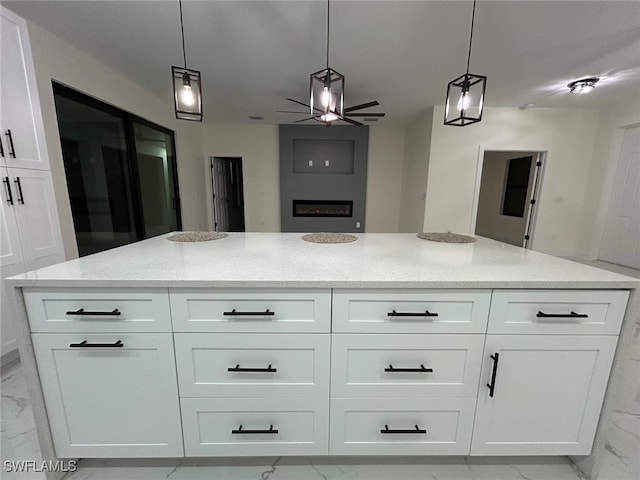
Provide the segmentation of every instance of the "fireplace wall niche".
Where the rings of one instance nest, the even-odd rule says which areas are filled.
[[[286,232],[365,232],[366,185],[369,130],[367,126],[359,127],[352,126],[280,125],[280,181],[281,203],[281,231]]]

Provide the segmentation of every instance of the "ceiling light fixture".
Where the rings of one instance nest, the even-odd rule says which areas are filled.
[[[310,74],[310,117],[322,122],[329,124],[336,120],[343,119],[344,113],[344,93],[345,77],[335,70],[329,67],[329,45],[330,23],[330,9],[329,0],[327,0],[327,23],[326,46],[326,68],[314,73]]]
[[[196,121],[203,121],[202,102],[201,75],[199,71],[187,68],[183,21],[182,0],[179,0],[181,33],[184,67],[172,66],[172,74],[175,108],[175,114],[177,119]]]
[[[447,87],[447,93],[445,106],[444,125],[464,126],[479,122],[481,121],[483,109],[486,84],[486,76],[477,75],[469,73],[469,68],[473,35],[473,31],[475,16],[476,0],[474,0],[467,63],[466,73],[450,82]]]
[[[567,86],[570,90],[571,93],[577,93],[581,94],[588,93],[594,89],[596,84],[600,79],[597,77],[591,77],[570,82]]]

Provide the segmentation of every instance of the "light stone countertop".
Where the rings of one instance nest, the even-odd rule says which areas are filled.
[[[230,233],[228,237],[220,240],[192,243],[179,243],[166,240],[168,234],[12,277],[8,282],[13,287],[193,287],[398,288],[639,288],[640,280],[479,237],[477,242],[468,244],[447,244],[421,240],[414,234],[357,234],[357,242],[341,244],[316,244],[303,241],[300,233]]]

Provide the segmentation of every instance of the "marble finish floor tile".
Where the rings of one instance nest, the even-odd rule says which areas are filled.
[[[312,457],[279,457],[275,458],[199,459],[189,460],[172,459],[162,460],[85,460],[80,462],[78,471],[67,475],[64,480],[148,480],[152,479],[189,480],[372,480],[586,480],[574,470],[570,461],[564,457],[546,457],[529,459],[525,457],[504,458],[424,457]]]
[[[4,461],[33,461],[38,462],[42,461],[33,418],[19,361],[16,361],[2,368],[2,374],[0,386],[1,403],[0,408],[0,440],[2,463],[0,474],[0,478],[6,479],[45,480],[45,474],[41,472],[16,471],[7,468]]]

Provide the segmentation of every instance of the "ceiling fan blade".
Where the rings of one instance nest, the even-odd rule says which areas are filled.
[[[344,108],[345,113],[353,111],[367,108],[380,105],[378,101],[374,101],[362,104]]]
[[[306,118],[294,121],[293,123],[298,123],[310,120],[314,118],[315,117],[310,117]]]
[[[288,100],[300,105],[304,106],[308,108],[310,108],[310,105],[304,103],[291,98],[285,98]]]
[[[295,111],[285,111],[277,110],[274,112],[279,113],[289,113],[302,114],[306,114],[309,112]]]
[[[351,117],[384,117],[386,113],[357,113],[353,112],[355,113],[349,113],[348,116]]]
[[[340,120],[358,126],[363,126],[364,124],[346,117],[341,117]]]

